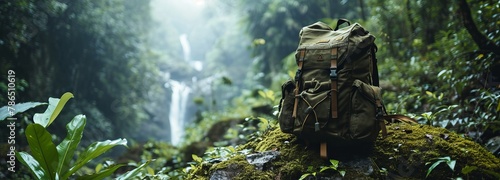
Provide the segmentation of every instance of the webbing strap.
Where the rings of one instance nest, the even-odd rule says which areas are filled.
[[[327,143],[324,142],[320,144],[320,157],[324,159],[326,159],[328,157],[327,154]]]
[[[372,83],[373,85],[378,87],[379,85],[379,76],[377,62],[376,54],[377,50],[377,46],[374,44],[370,49],[370,56],[372,60],[372,68],[373,66],[372,75],[373,76]],[[383,112],[377,112],[379,113],[383,113],[376,116],[378,116],[382,115],[384,117],[377,117],[377,118],[379,121],[379,125],[381,129],[382,133],[382,137],[385,138],[387,135],[387,130],[386,125],[383,119],[380,118],[386,118],[386,114],[385,109],[382,104],[380,99],[377,99],[376,101],[377,107],[381,107],[384,109]],[[381,111],[380,108],[379,111]]]
[[[294,106],[292,116],[292,118],[296,118],[298,105],[298,93],[300,89],[300,85],[299,81],[301,77],[302,69],[305,56],[305,49],[301,49],[303,50],[300,50],[299,55],[298,68],[295,77],[295,81],[296,87],[294,90]]]
[[[331,64],[330,69],[331,89],[331,114],[332,118],[338,118],[338,107],[337,98],[338,94],[337,81],[337,59],[338,57],[337,48],[332,48],[331,53]]]
[[[387,130],[386,125],[384,120],[389,121],[387,122],[391,123],[396,120],[400,122],[412,124],[418,124],[418,122],[414,119],[410,117],[403,115],[398,114],[394,114],[392,115],[386,115],[382,116],[379,122],[381,127],[383,137],[384,139],[387,135]]]
[[[385,138],[387,137],[387,130],[386,125],[384,120],[379,120],[379,124],[382,132],[382,137]]]
[[[379,86],[379,76],[377,62],[376,54],[377,50],[377,46],[375,44],[371,47],[370,52],[371,50],[370,54],[372,59],[373,67],[373,82],[372,82],[374,86]]]
[[[382,135],[384,139],[387,135],[387,131],[386,126],[384,120],[384,113],[382,101],[380,96],[375,96],[375,102],[377,109],[376,119],[379,121],[379,125],[382,131]],[[371,89],[373,92],[373,94],[381,94],[380,90],[381,90],[380,88],[376,88],[372,87]],[[377,80],[378,82],[378,79]]]
[[[383,106],[381,101],[382,100],[377,98],[376,101],[377,111],[377,119],[379,122],[379,123],[382,133],[383,138],[385,138],[387,135],[387,129],[383,117],[384,119],[383,109],[382,111]]]

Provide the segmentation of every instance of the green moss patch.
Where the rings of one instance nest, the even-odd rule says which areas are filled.
[[[453,171],[444,163],[438,165],[429,175],[428,179],[437,179],[461,177],[465,178],[469,177],[490,179],[497,178],[494,172],[500,172],[500,160],[494,156],[480,145],[457,134],[441,128],[436,128],[424,125],[403,124],[388,125],[388,137],[378,139],[375,145],[374,152],[371,158],[376,165],[375,173],[369,176],[351,169],[339,169],[346,171],[344,179],[379,179],[382,175],[394,178],[411,179],[425,179],[428,168],[440,157],[449,157],[457,162]],[[328,161],[320,158],[318,152],[311,150],[307,150],[305,146],[300,144],[293,135],[282,133],[279,128],[274,128],[255,140],[239,146],[236,150],[250,149],[254,152],[262,152],[272,150],[279,151],[281,155],[262,170],[257,169],[247,162],[245,154],[236,155],[223,162],[213,163],[202,163],[195,166],[189,173],[188,178],[193,179],[209,179],[215,172],[219,173],[225,170],[235,172],[233,179],[299,179],[303,174],[317,172],[317,176],[340,177],[339,173],[332,170],[319,173],[320,168],[331,165]],[[462,173],[463,169],[472,170],[466,174]],[[383,170],[380,175],[378,167]],[[426,165],[427,161],[431,163]]]
[[[444,157],[449,157],[453,160],[456,160],[456,165],[453,171],[444,163],[437,166],[430,174],[428,178],[432,179],[448,177],[466,177],[483,178],[490,179],[496,176],[490,172],[500,172],[500,160],[494,156],[479,144],[462,137],[455,133],[442,128],[437,128],[425,125],[413,125],[401,123],[388,126],[388,135],[385,139],[381,139],[376,142],[375,150],[373,158],[380,168],[387,168],[390,175],[423,179],[429,168],[436,160],[435,158]],[[472,167],[477,167],[477,169],[467,174],[462,174],[462,169],[467,166]],[[427,161],[431,163],[426,165]]]

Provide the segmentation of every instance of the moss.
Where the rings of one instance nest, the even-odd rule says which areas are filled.
[[[318,154],[312,151],[308,151],[304,146],[299,143],[297,139],[294,135],[282,133],[279,128],[275,128],[266,133],[263,140],[259,141],[250,142],[240,148],[245,149],[252,149],[257,152],[261,152],[271,150],[276,150],[280,151],[280,155],[279,159],[272,162],[272,166],[275,170],[274,174],[282,179],[297,179],[306,171],[309,166],[311,166],[315,169],[319,169],[320,165],[325,165],[325,161],[320,158]]]
[[[234,172],[238,174],[233,178],[236,179],[271,179],[276,175],[271,171],[262,171],[258,170],[252,165],[247,162],[246,157],[245,155],[237,155],[239,156],[232,157],[230,160],[226,161],[216,164],[210,168],[210,174],[212,174],[219,170],[223,171],[226,170]]]
[[[378,139],[375,144],[374,152],[371,158],[378,167],[387,169],[389,178],[418,179],[424,179],[429,166],[425,162],[435,162],[434,158],[449,156],[453,160],[458,161],[453,172],[444,164],[437,166],[430,175],[429,179],[439,179],[455,177],[467,177],[460,171],[466,166],[474,166],[478,168],[471,172],[468,176],[489,179],[495,178],[490,172],[500,172],[500,160],[487,151],[480,145],[445,129],[421,125],[399,124],[387,125],[389,135],[384,139]],[[328,161],[322,160],[317,152],[308,150],[292,135],[282,133],[278,127],[266,132],[263,136],[240,146],[237,150],[250,149],[256,152],[275,150],[280,151],[280,156],[271,162],[268,168],[262,171],[257,169],[246,161],[246,156],[242,155],[235,156],[226,161],[203,167],[199,164],[189,175],[205,176],[205,180],[216,171],[231,168],[240,170],[234,179],[298,179],[303,174],[308,173],[308,169],[318,172],[321,167],[330,165]],[[377,173],[369,177],[352,169],[341,169],[346,171],[346,179],[378,179],[384,177],[379,177]],[[319,176],[338,177],[338,173],[330,171],[325,173],[319,173]]]
[[[433,170],[429,176],[430,179],[443,178],[443,176],[452,177],[466,176],[460,173],[465,166],[476,166],[478,170],[471,172],[468,176],[486,178],[493,178],[493,175],[484,172],[489,170],[498,172],[500,169],[500,160],[494,156],[480,145],[457,134],[442,128],[437,128],[424,125],[413,125],[412,124],[393,124],[388,127],[388,136],[384,139],[377,140],[373,158],[379,167],[388,169],[389,173],[393,175],[423,179],[425,176],[430,165],[424,165],[428,162],[435,163],[435,158],[448,156],[453,160],[457,161],[453,172],[444,164],[439,166]]]

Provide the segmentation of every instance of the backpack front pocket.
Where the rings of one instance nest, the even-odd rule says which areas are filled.
[[[329,81],[325,82],[321,82],[316,80],[306,81],[304,84],[304,89],[298,96],[298,100],[297,117],[295,121],[295,126],[299,127],[299,131],[315,132],[320,130],[329,120],[331,118],[330,113],[330,102],[331,98],[330,93],[331,87]]]
[[[353,89],[351,99],[351,114],[349,128],[350,132],[349,132],[352,139],[363,140],[373,140],[377,137],[379,129],[377,118],[378,107],[377,106],[377,101],[380,103],[381,98],[380,89],[379,87],[369,85],[359,80],[355,80],[352,87]]]

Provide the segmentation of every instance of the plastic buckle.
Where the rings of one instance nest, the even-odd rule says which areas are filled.
[[[330,79],[335,80],[336,80],[338,76],[337,73],[337,68],[330,68]]]
[[[296,72],[295,79],[296,81],[299,80],[302,74],[301,70],[299,68]]]

